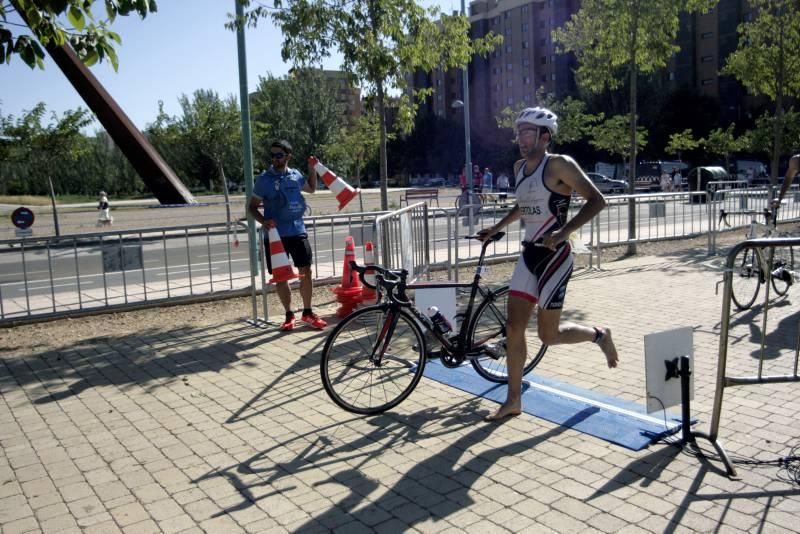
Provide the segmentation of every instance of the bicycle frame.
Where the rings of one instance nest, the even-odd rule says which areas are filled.
[[[404,282],[408,272],[404,270],[400,271],[398,280],[387,280],[386,275],[397,276],[397,274],[379,267],[368,267],[377,271],[376,278],[380,287],[386,291],[387,300],[378,305],[388,308],[388,316],[376,340],[370,359],[374,364],[379,365],[387,347],[386,339],[391,339],[399,316],[395,311],[404,307],[428,331],[432,332],[434,336],[442,345],[443,349],[455,357],[458,362],[463,361],[472,347],[467,338],[473,319],[472,315],[478,293],[486,299],[492,291],[480,285],[485,254],[489,244],[502,238],[506,234],[498,232],[499,238],[489,239],[483,243],[473,279],[471,283],[417,283],[408,285]],[[448,335],[442,334],[435,328],[431,319],[412,304],[406,295],[407,289],[434,288],[470,288],[470,296],[458,333]],[[351,266],[362,278],[368,268],[351,262]]]

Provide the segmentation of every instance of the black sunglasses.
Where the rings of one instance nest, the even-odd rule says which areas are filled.
[[[282,152],[278,153],[269,152],[272,159],[282,159],[286,157],[288,155],[287,154]]]

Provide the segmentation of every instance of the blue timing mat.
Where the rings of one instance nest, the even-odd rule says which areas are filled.
[[[678,432],[681,428],[680,417],[667,412],[666,424],[663,416],[648,415],[644,406],[530,374],[523,379],[523,412],[597,437],[633,450],[641,450],[664,436]],[[455,388],[501,403],[506,399],[506,385],[489,382],[479,376],[469,364],[454,369],[446,368],[437,360],[429,360],[426,365],[424,376]],[[575,418],[578,413],[589,416]]]

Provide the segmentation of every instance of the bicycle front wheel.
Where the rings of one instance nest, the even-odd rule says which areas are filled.
[[[396,406],[410,394],[419,382],[425,366],[425,344],[421,331],[412,317],[405,311],[387,306],[381,305],[364,308],[350,315],[335,327],[329,336],[323,349],[320,366],[322,382],[327,393],[338,406],[350,412],[369,415],[381,413]]]
[[[793,247],[779,247],[774,250],[772,265],[772,272],[770,276],[773,288],[778,295],[782,296],[786,294],[793,281],[792,276],[795,270],[793,251]]]
[[[505,286],[489,294],[479,306],[470,329],[470,338],[472,346],[485,345],[489,346],[486,354],[472,359],[471,363],[477,374],[490,381],[505,384],[508,380],[506,350],[506,329],[509,287]],[[547,349],[546,345],[542,344],[535,329],[537,311],[533,311],[526,335],[527,353],[522,375],[528,374],[542,359]]]
[[[756,299],[759,292],[761,280],[761,268],[758,255],[754,249],[750,248],[744,248],[737,255],[733,264],[732,281],[732,290],[731,295],[734,303],[739,310],[745,310],[750,308]]]

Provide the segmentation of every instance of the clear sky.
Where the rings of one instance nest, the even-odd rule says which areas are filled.
[[[142,129],[156,118],[159,100],[164,101],[166,113],[175,114],[180,110],[177,101],[180,94],[190,94],[197,89],[213,89],[222,96],[239,94],[236,33],[223,28],[229,14],[235,11],[235,0],[160,0],[157,12],[142,20],[135,15],[117,18],[112,28],[123,38],[122,46],[118,46],[119,69],[116,73],[107,61],[96,65],[91,70],[137,126]],[[16,56],[10,65],[0,64],[0,114],[16,116],[44,101],[49,111],[63,112],[68,109],[87,107],[54,63],[46,56],[45,71],[28,67]],[[285,75],[291,67],[280,59],[280,31],[264,19],[257,29],[248,29],[246,34],[248,86],[251,91],[255,88],[259,77],[270,73],[275,76]],[[422,0],[422,5],[436,5],[447,11],[460,9],[460,0]],[[335,58],[324,64],[324,68],[337,69],[340,61]],[[103,13],[102,2],[97,2],[97,13]]]

